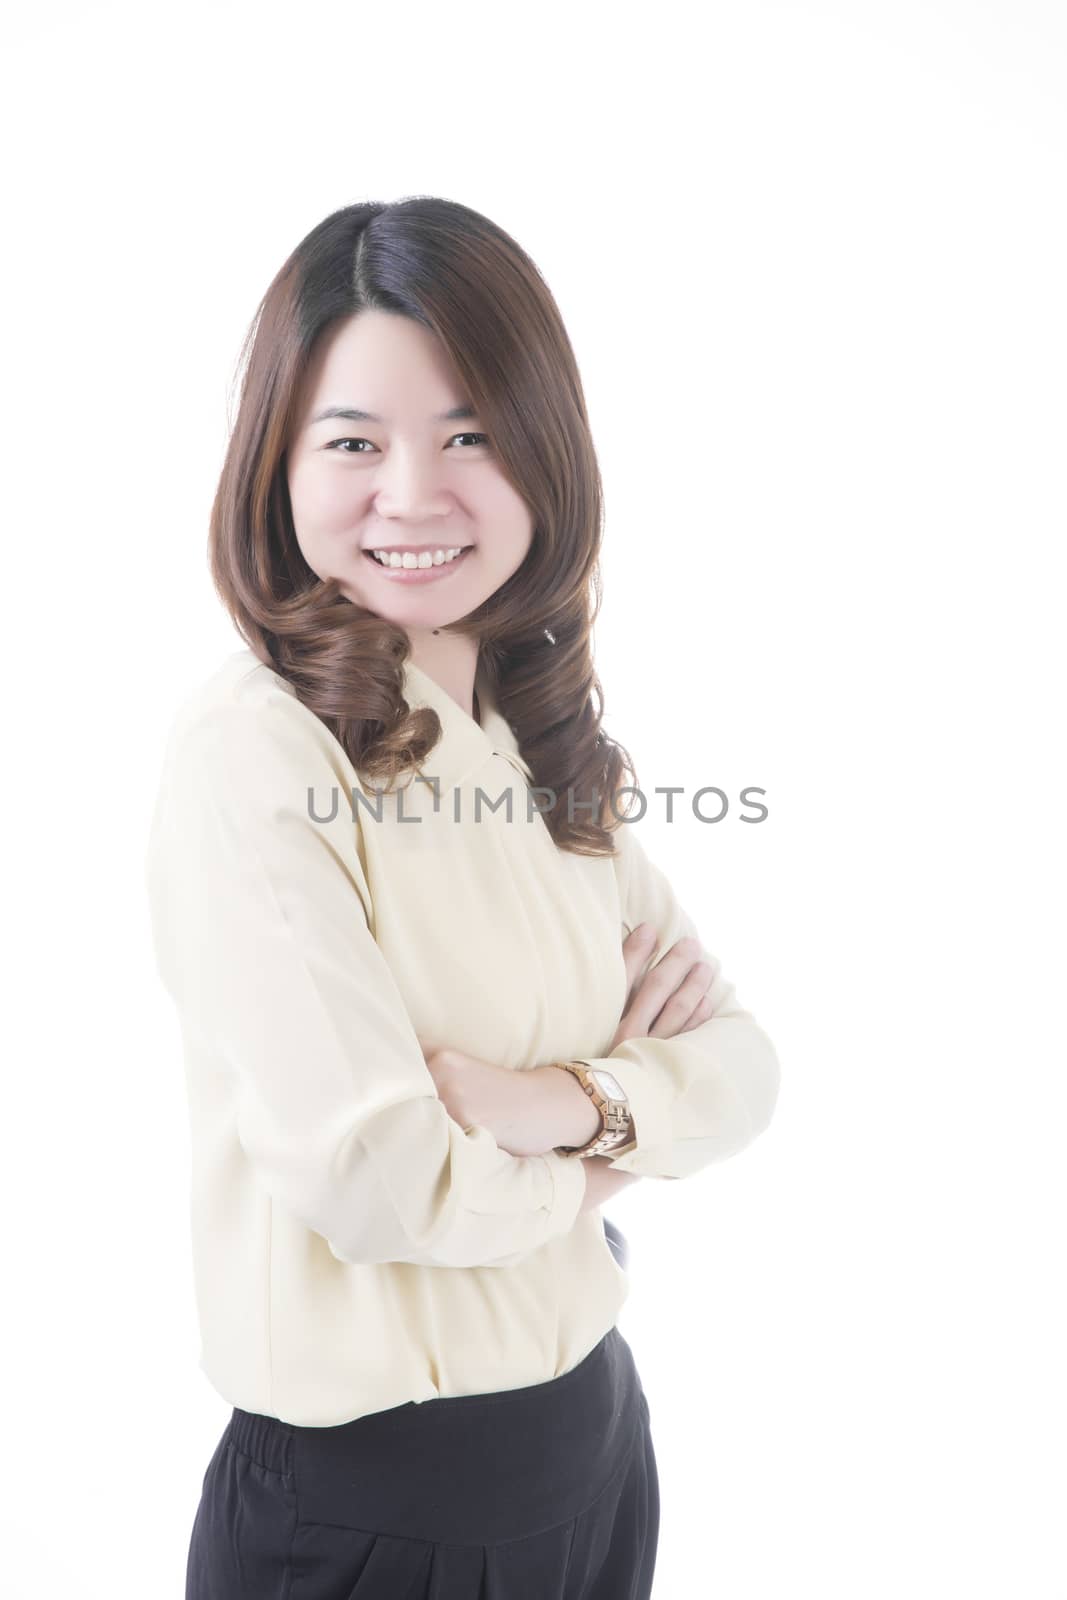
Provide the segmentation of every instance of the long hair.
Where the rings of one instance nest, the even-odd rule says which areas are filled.
[[[536,265],[507,233],[468,206],[435,197],[412,197],[393,203],[356,203],[333,212],[311,230],[282,265],[259,304],[239,354],[240,398],[210,516],[209,565],[216,590],[246,644],[280,675],[341,744],[359,775],[391,787],[403,770],[420,767],[441,736],[440,719],[430,707],[409,708],[402,695],[402,667],[411,647],[405,629],[348,600],[335,579],[321,580],[305,560],[296,539],[285,466],[305,377],[319,341],[344,320],[368,308],[409,316],[436,334],[486,423],[496,459],[533,514],[533,537],[523,564],[488,600],[447,628],[478,640],[479,660],[537,784],[556,791],[556,803],[542,814],[556,845],[580,855],[612,855],[618,792],[635,773],[626,750],[601,731],[604,697],[592,658],[592,626],[601,604],[602,487],[577,366],[558,308]]]

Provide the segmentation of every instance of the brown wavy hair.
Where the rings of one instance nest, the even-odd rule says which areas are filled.
[[[533,514],[533,540],[523,564],[488,600],[447,629],[476,639],[489,682],[537,783],[557,793],[544,819],[557,846],[582,855],[612,855],[624,777],[638,781],[627,751],[602,731],[604,697],[592,658],[592,626],[601,605],[602,486],[576,360],[555,301],[534,262],[505,231],[467,205],[419,195],[392,203],[356,203],[329,214],[300,242],[267,287],[239,354],[240,398],[210,516],[209,553],[213,584],[246,644],[280,675],[341,744],[359,774],[391,789],[402,770],[421,767],[441,736],[440,719],[430,707],[410,709],[402,696],[402,666],[411,644],[403,628],[348,600],[333,577],[324,581],[307,565],[297,541],[288,490],[286,461],[304,381],[318,343],[342,321],[369,308],[410,316],[437,335],[488,428],[496,459]]]

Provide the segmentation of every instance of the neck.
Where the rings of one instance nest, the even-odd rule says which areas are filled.
[[[439,631],[407,629],[411,645],[409,659],[453,698],[464,712],[476,720],[480,720],[474,688],[479,656],[477,641],[466,636]]]

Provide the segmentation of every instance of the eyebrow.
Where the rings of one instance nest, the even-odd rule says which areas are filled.
[[[313,426],[326,420],[339,419],[359,423],[365,422],[382,423],[386,420],[380,416],[358,408],[343,406],[329,406],[316,413],[308,425]],[[430,419],[435,422],[441,422],[476,419],[477,413],[470,405],[459,405]]]

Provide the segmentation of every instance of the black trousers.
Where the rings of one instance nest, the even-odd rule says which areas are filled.
[[[186,1600],[478,1600],[650,1600],[659,1528],[659,1490],[648,1408],[630,1347],[614,1326],[579,1365],[552,1381],[516,1389],[405,1404],[333,1427],[303,1427],[235,1408],[205,1472],[188,1554]]]

